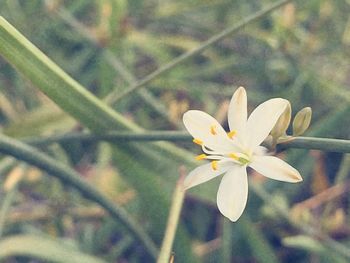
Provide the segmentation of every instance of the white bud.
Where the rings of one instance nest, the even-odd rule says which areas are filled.
[[[307,108],[304,108],[297,113],[293,121],[293,136],[299,136],[303,134],[306,131],[310,124],[312,115],[312,109],[309,107],[305,107]]]

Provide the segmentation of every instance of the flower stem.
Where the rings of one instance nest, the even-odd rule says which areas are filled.
[[[327,138],[305,137],[295,137],[289,141],[279,144],[279,147],[283,149],[284,148],[295,148],[312,149],[325,151],[350,153],[350,140],[336,139]]]
[[[111,132],[103,134],[74,133],[70,133],[61,135],[56,135],[48,137],[36,138],[29,138],[25,139],[25,142],[41,146],[57,142],[86,141],[91,142],[100,141],[100,140],[113,142],[138,141],[192,141],[192,136],[183,131],[148,131],[139,133],[131,132]],[[288,141],[279,144],[278,147],[280,149],[295,148],[310,149],[326,151],[350,153],[350,140],[324,138],[308,137],[295,137]]]
[[[169,216],[165,233],[157,263],[168,263],[171,257],[171,250],[175,235],[183,203],[185,192],[183,188],[183,181],[186,175],[183,167],[180,167],[180,177],[176,185],[173,195],[172,202],[169,214]]]

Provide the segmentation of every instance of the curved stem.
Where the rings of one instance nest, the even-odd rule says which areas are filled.
[[[155,245],[144,230],[132,218],[122,207],[118,207],[97,190],[81,179],[80,175],[73,170],[63,165],[50,157],[40,152],[35,148],[16,140],[10,138],[1,134],[0,139],[0,152],[6,154],[10,155],[20,160],[24,161],[41,169],[47,172],[47,173],[72,186],[78,190],[87,198],[97,203],[109,212],[112,217],[124,224],[135,238],[140,241],[151,255],[156,258],[158,251],[157,247]]]

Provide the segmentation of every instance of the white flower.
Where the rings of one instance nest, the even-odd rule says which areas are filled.
[[[248,181],[246,169],[247,165],[263,175],[272,179],[289,182],[297,182],[302,181],[302,177],[296,169],[277,157],[264,155],[268,150],[260,145],[268,135],[287,106],[288,101],[280,98],[273,98],[259,105],[251,114],[247,120],[247,96],[244,88],[240,87],[234,94],[231,100],[228,112],[228,121],[230,132],[226,133],[220,124],[211,116],[204,112],[196,110],[190,110],[184,114],[183,119],[186,128],[193,137],[193,142],[201,146],[204,153],[196,157],[197,160],[209,159],[211,162],[200,166],[194,169],[186,178],[183,185],[187,189],[207,181],[225,173],[220,184],[217,195],[217,204],[221,213],[232,221],[237,221],[245,208],[248,196]]]

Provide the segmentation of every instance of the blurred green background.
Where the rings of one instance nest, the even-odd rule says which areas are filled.
[[[268,98],[283,97],[291,102],[294,114],[303,107],[312,106],[313,120],[307,136],[350,139],[350,0],[310,0],[306,1],[293,1],[221,41],[156,78],[142,89],[125,97],[113,104],[113,108],[129,120],[148,130],[183,130],[182,115],[187,109],[199,109],[210,113],[225,125],[229,100],[237,86],[247,87],[249,110]],[[0,14],[72,77],[101,99],[112,93],[122,93],[138,79],[142,79],[176,57],[201,45],[205,40],[274,2],[269,0],[230,1],[186,0],[88,0],[58,0],[54,1],[32,0],[0,0]],[[191,189],[186,196],[174,248],[176,262],[348,262],[345,256],[350,239],[349,204],[348,193],[350,162],[349,154],[291,149],[278,154],[300,171],[304,179],[302,183],[293,185],[267,180],[253,173],[251,179],[275,203],[282,207],[288,214],[282,215],[256,192],[251,190],[244,216],[236,223],[228,223],[216,209],[216,191],[219,180]],[[0,242],[17,234],[32,234],[43,239],[45,244],[58,249],[50,259],[21,254],[3,258],[4,262],[69,262],[74,255],[82,260],[84,255],[95,255],[91,262],[98,258],[111,262],[154,262],[147,252],[125,229],[124,225],[111,219],[99,206],[86,200],[73,188],[49,176],[40,170],[2,155],[0,162]],[[53,143],[40,149],[44,152],[79,172],[82,177],[119,205],[124,207],[159,246],[162,240],[173,190],[179,174],[178,169],[183,163],[177,159],[172,159],[153,149],[148,142],[137,142],[139,149],[128,143],[86,142]],[[59,108],[4,59],[0,58],[0,122],[2,133],[15,138],[37,137],[83,130],[83,126]],[[344,256],[332,250],[329,241],[308,235],[290,221],[314,228],[344,249]],[[200,151],[190,143],[180,142],[176,144],[196,154]],[[46,250],[39,241],[32,240],[30,250]]]

